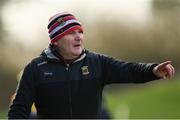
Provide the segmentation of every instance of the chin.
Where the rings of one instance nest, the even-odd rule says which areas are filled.
[[[72,53],[76,56],[77,56],[81,55],[82,51],[82,48],[81,50],[77,50]]]

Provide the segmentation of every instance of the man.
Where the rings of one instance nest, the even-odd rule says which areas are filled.
[[[37,114],[38,118],[101,118],[102,110],[102,92],[105,85],[113,83],[144,83],[150,81],[168,77],[171,78],[175,75],[175,71],[170,61],[159,64],[127,62],[119,60],[116,60],[110,57],[88,51],[83,46],[83,29],[81,24],[72,14],[65,12],[54,15],[50,18],[48,26],[50,40],[51,42],[48,48],[44,50],[40,56],[34,59],[26,66],[17,90],[16,92],[16,96],[10,108],[8,115],[9,118],[28,118],[30,111],[32,103],[34,102],[37,109]]]

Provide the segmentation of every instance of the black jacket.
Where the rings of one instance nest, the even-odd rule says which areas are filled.
[[[47,48],[42,55],[34,59],[25,67],[23,75],[17,90],[17,94],[14,101],[10,108],[8,115],[9,118],[28,118],[30,111],[32,103],[34,102],[37,109],[37,114],[39,118],[100,118],[101,114],[101,110],[102,92],[105,85],[113,83],[142,83],[157,79],[159,79],[152,73],[152,69],[158,64],[133,63],[116,60],[110,57],[95,53],[85,50],[84,54],[78,59],[68,66],[64,64],[64,62],[60,60],[52,53],[50,48]]]

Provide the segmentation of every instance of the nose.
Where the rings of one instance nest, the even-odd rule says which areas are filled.
[[[75,40],[80,41],[82,38],[82,33],[76,32],[75,36]]]

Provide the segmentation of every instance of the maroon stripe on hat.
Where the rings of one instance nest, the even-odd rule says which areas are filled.
[[[49,33],[58,26],[59,26],[59,22],[55,22],[49,29],[48,33],[49,31]]]
[[[69,24],[68,24],[62,28],[60,29],[52,35],[49,37],[52,39],[63,32],[70,28],[74,26],[78,26],[76,25],[82,26],[80,24],[76,23],[71,23]]]
[[[73,16],[67,16],[63,18],[63,21],[65,21],[73,19],[78,20]]]
[[[59,18],[63,17],[62,18],[66,16],[74,16],[71,14],[64,14],[59,16],[50,22],[49,21],[48,28],[49,29]],[[56,17],[56,15],[54,16]],[[53,18],[52,17],[52,19],[53,19]],[[51,20],[51,19],[50,18],[50,20]]]
[[[84,30],[80,27],[82,26],[76,25],[78,26],[73,26],[60,34],[52,39],[51,38],[51,43],[53,43],[61,39],[62,37],[75,30],[79,30],[78,29],[82,31]]]

